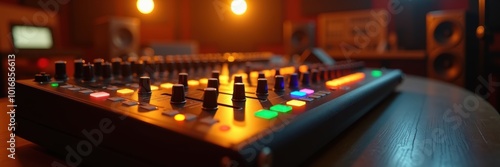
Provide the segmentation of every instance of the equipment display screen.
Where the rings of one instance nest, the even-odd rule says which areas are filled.
[[[12,35],[14,47],[18,49],[48,49],[52,48],[53,44],[53,38],[51,29],[47,27],[42,27],[26,25],[13,25],[11,31],[12,29]]]

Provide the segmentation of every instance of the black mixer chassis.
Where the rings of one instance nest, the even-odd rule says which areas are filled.
[[[367,75],[362,81],[335,89],[326,89],[323,81],[314,88],[330,92],[323,98],[310,102],[301,107],[294,107],[294,113],[281,113],[277,118],[261,121],[258,126],[265,127],[251,133],[241,132],[241,136],[250,135],[237,142],[219,136],[214,139],[207,134],[213,133],[200,127],[211,128],[196,122],[176,122],[170,117],[161,115],[162,111],[146,111],[135,108],[129,111],[116,109],[117,104],[105,99],[96,101],[85,94],[60,88],[67,83],[59,83],[59,87],[55,88],[48,82],[43,83],[26,80],[17,81],[17,96],[18,126],[16,134],[53,151],[66,161],[67,166],[77,165],[116,166],[282,166],[296,166],[338,135],[391,93],[402,80],[402,74],[400,70],[381,69],[383,76],[373,78],[370,74],[372,69],[365,68],[358,71]],[[270,103],[282,103],[271,100],[258,100],[248,97],[246,103],[242,105],[243,110],[239,107],[219,104],[218,114],[233,114],[234,124],[238,123],[243,129],[253,125],[253,113],[259,109],[269,109]],[[163,110],[170,107],[168,91],[160,89],[152,92],[151,103],[160,106],[157,110]],[[281,94],[273,92],[270,88],[269,96],[289,100],[288,90]],[[200,109],[200,101],[195,98],[187,98],[194,104],[196,111]],[[214,112],[203,112],[195,119],[201,119],[201,115],[215,116]],[[221,127],[216,123],[211,130],[217,130]],[[166,121],[156,120],[157,117],[171,120]],[[226,132],[212,132],[223,136]],[[189,91],[201,91],[189,87]],[[148,114],[157,114],[153,117],[145,116]],[[117,95],[112,91],[110,97]],[[249,86],[246,91],[252,90]]]

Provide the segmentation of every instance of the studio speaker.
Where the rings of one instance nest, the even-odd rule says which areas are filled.
[[[112,58],[116,57],[127,58],[127,56],[133,53],[137,54],[139,47],[140,43],[139,36],[139,29],[140,23],[139,19],[135,18],[121,17],[103,17],[97,19],[95,23],[94,40],[97,55],[103,58]]]
[[[316,32],[316,26],[314,22],[298,22],[284,21],[283,31],[285,50],[288,55],[301,55],[305,50],[315,47],[316,38],[315,40]]]
[[[477,27],[477,18],[463,10],[446,10],[441,11],[433,11],[426,14],[426,33],[428,58],[427,61],[427,72],[429,77],[455,84],[456,85],[464,87],[469,87],[473,86],[470,81],[474,80],[474,76],[477,75],[477,57],[478,51],[477,46],[478,40],[475,36],[475,27]]]

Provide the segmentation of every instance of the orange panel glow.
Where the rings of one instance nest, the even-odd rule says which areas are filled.
[[[201,78],[199,81],[199,83],[203,84],[207,84],[208,82],[208,78]]]
[[[165,89],[169,89],[173,87],[173,84],[171,83],[164,83],[160,85],[160,87]]]
[[[188,80],[188,85],[191,86],[197,86],[201,83],[199,81],[195,80]]]
[[[360,72],[356,73],[345,76],[335,79],[331,80],[326,82],[326,86],[331,87],[337,87],[342,85],[347,84],[351,82],[358,81],[365,78],[365,74]]]

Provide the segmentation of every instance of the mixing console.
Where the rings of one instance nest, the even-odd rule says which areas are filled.
[[[22,80],[17,82],[18,126],[17,134],[33,142],[50,149],[64,157],[68,165],[90,164],[101,166],[293,166],[300,163],[348,127],[375,105],[392,92],[403,77],[399,70],[363,68],[363,62],[338,62],[332,66],[317,64],[297,66],[275,66],[264,68],[271,55],[254,53],[207,56],[158,56],[124,60],[116,58],[109,63],[102,59],[96,59],[91,63],[75,59],[73,77],[68,77],[66,66],[71,63],[60,61],[55,63],[56,74],[38,73],[33,80]]]

